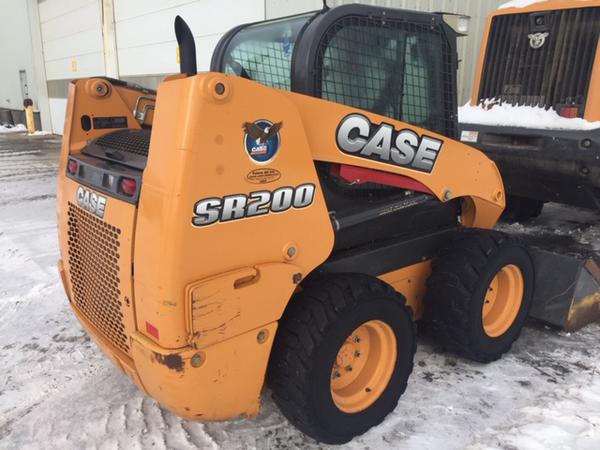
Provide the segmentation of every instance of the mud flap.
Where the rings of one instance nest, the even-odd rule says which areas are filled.
[[[598,259],[593,256],[586,256],[564,255],[537,248],[532,248],[531,252],[534,262],[536,274],[535,279],[534,301],[530,313],[530,317],[568,331],[575,331],[590,323],[600,320],[600,265]]]

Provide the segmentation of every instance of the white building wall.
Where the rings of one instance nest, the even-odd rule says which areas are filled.
[[[39,0],[38,3],[44,62],[47,81],[66,80],[105,74],[101,8],[100,0]],[[66,107],[66,88],[58,92],[50,89],[48,98],[53,133],[62,134]]]
[[[34,100],[34,109],[38,108],[37,102],[38,98],[35,80],[34,64],[32,56],[32,45],[30,34],[27,3],[24,1],[0,0],[0,11],[3,11],[0,21],[0,108],[14,109],[19,110],[23,109],[23,99],[19,71],[25,69],[27,77],[30,97]],[[10,16],[4,14],[10,10]]]
[[[264,0],[203,0],[199,1],[179,0],[114,0],[119,71],[121,76],[143,76],[178,72],[177,47],[174,32],[174,18],[179,14],[186,20],[194,34],[196,42],[198,70],[208,70],[213,50],[221,36],[231,28],[242,23],[263,20],[265,16],[265,7]]]
[[[101,10],[99,0],[39,0],[39,13],[47,80],[58,80],[97,75],[105,75],[101,21]]]

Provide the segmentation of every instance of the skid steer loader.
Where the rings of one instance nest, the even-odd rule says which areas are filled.
[[[508,203],[505,217],[510,221],[525,221],[540,214],[545,201],[559,202],[587,208],[600,209],[600,111],[598,100],[600,93],[600,52],[597,45],[600,32],[600,0],[567,1],[561,0],[537,1],[528,6],[499,9],[491,14],[488,18],[470,105],[483,105],[489,112],[460,118],[461,140],[482,150],[497,163],[502,174],[508,196]],[[502,105],[525,107],[537,107],[552,111],[548,114],[541,115],[535,124],[523,123],[517,117],[536,114],[532,109],[524,110],[521,115],[513,108],[504,111]]]
[[[263,387],[268,384],[282,413],[304,433],[324,443],[344,443],[382,421],[395,407],[412,370],[415,347],[415,321],[423,319],[446,347],[482,363],[499,358],[518,337],[534,297],[534,269],[531,255],[521,242],[492,229],[505,205],[503,183],[495,164],[479,151],[456,141],[456,35],[443,16],[360,5],[347,5],[296,16],[237,27],[223,37],[214,52],[211,72],[197,74],[193,35],[179,16],[175,23],[182,73],[165,78],[156,92],[116,80],[98,77],[73,81],[70,85],[58,186],[60,273],[73,312],[105,353],[145,392],[175,413],[187,419],[207,421],[256,416]]]

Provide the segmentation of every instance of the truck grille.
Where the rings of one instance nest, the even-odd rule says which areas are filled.
[[[124,352],[129,354],[129,346],[124,326],[119,284],[119,251],[121,230],[104,222],[69,202],[68,209],[68,258],[73,295],[72,301],[89,322],[118,348]]]
[[[492,22],[479,95],[480,100],[494,99],[514,104],[557,108],[562,105],[579,105],[579,116],[583,115],[600,29],[600,8],[577,8],[571,9],[523,14],[502,15],[494,17]],[[548,33],[544,44],[536,49],[531,45],[529,36],[536,33]]]

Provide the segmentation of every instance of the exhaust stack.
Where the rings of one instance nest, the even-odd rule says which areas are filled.
[[[175,20],[175,33],[179,48],[180,72],[189,76],[193,76],[197,74],[196,49],[193,35],[187,23],[178,15]]]

